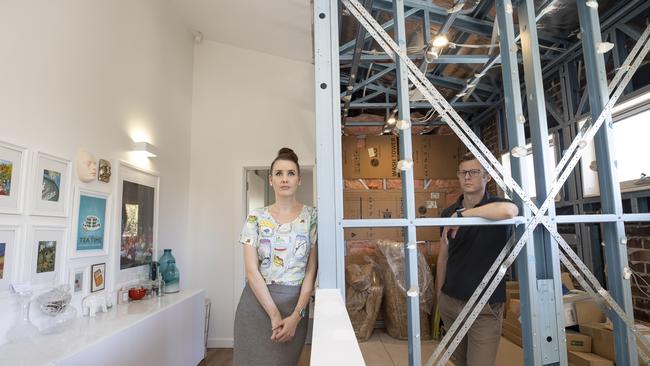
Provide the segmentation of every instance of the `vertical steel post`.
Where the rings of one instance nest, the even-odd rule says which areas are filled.
[[[623,213],[619,183],[616,170],[616,160],[613,142],[613,125],[611,117],[605,121],[596,134],[594,140],[600,189],[602,214],[616,214],[619,218],[617,222],[603,223],[605,248],[605,255],[608,271],[607,281],[609,292],[629,317],[633,317],[633,307],[631,293],[630,280],[623,277],[623,271],[628,265],[627,250],[624,223],[621,219]],[[587,7],[585,2],[577,1],[583,50],[591,115],[594,120],[600,115],[608,101],[609,97],[606,72],[603,55],[597,52],[597,47],[601,42],[601,37],[599,17],[597,9]],[[616,365],[632,365],[638,362],[635,338],[619,317],[613,317],[616,360]]]
[[[521,93],[517,57],[518,46],[515,40],[513,18],[506,10],[511,0],[496,0],[496,12],[498,21],[503,83],[505,116],[507,121],[508,147],[510,151],[517,146],[525,146],[526,142],[524,128],[524,124],[517,121],[523,117]],[[517,258],[516,267],[520,286],[521,314],[522,333],[525,365],[542,365],[539,339],[533,335],[540,334],[538,314],[537,287],[536,264],[528,259],[535,257],[534,238],[530,238]],[[512,177],[527,193],[529,184],[526,180],[526,168],[525,159],[518,159],[512,156],[510,157]],[[532,216],[529,208],[522,204],[520,197],[515,199],[520,210],[520,214],[528,218]],[[516,231],[516,241],[520,238],[525,230],[524,226],[517,226]]]
[[[399,130],[400,142],[400,161],[411,162],[411,167],[401,171],[402,187],[402,196],[404,216],[410,224],[404,228],[404,246],[407,295],[409,358],[409,365],[421,366],[420,319],[419,304],[418,269],[415,218],[414,186],[412,162],[412,143],[411,128]],[[410,124],[408,68],[400,59],[396,59],[398,110],[398,118]],[[395,37],[400,49],[406,52],[405,20],[404,11],[404,0],[393,0],[393,15],[395,26]]]
[[[521,0],[518,6],[518,14],[525,79],[530,131],[532,140],[536,187],[536,195],[538,202],[547,198],[551,185],[551,175],[554,167],[550,165],[549,147],[542,73],[536,24],[534,0]],[[550,234],[544,227],[539,227],[534,231],[535,253],[537,279],[536,286],[539,309],[539,331],[536,335],[540,346],[542,364],[567,364],[567,355],[565,346],[564,309],[562,298],[558,247],[551,239]],[[551,205],[546,216],[553,218],[555,214],[555,206]]]
[[[344,296],[345,289],[344,274],[344,246],[342,220],[343,205],[342,198],[341,122],[340,109],[340,99],[338,21],[338,0],[314,0],[314,34],[316,140],[316,155],[317,203],[319,219],[318,232],[319,288],[339,288]]]

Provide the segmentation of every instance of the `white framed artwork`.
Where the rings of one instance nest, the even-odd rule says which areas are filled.
[[[25,173],[24,175],[27,159],[27,152],[26,148],[0,141],[0,213],[17,214],[22,213],[22,204],[25,188]]]
[[[127,282],[135,279],[147,272],[147,266],[156,256],[158,245],[158,217],[159,177],[158,173],[140,168],[120,160],[118,167],[118,174],[116,196],[117,208],[114,217],[117,221],[117,225],[114,225],[116,234],[114,256],[115,261],[113,267],[116,274],[117,283]]]
[[[89,283],[88,266],[84,266],[70,267],[69,274],[68,283],[70,286],[71,292],[73,296],[86,296],[89,292]]]
[[[71,164],[69,160],[44,153],[38,152],[35,158],[31,199],[32,215],[66,217],[68,216],[68,201],[71,178]]]
[[[67,230],[65,227],[51,226],[31,226],[27,241],[28,255],[25,257],[29,259],[29,276],[26,277],[36,286],[41,285],[54,285],[60,280],[59,276],[64,265],[63,261],[67,235]]]
[[[2,225],[0,228],[0,292],[8,290],[12,281],[16,280],[18,277],[15,272],[18,267],[17,263],[18,259],[18,246],[19,230],[20,230],[19,226],[6,226]]]
[[[76,187],[74,197],[74,205],[72,227],[73,236],[69,248],[69,258],[75,258],[99,256],[104,256],[108,255],[111,211],[111,196],[109,193],[90,190],[78,187]]]

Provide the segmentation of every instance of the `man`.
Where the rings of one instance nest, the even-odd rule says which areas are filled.
[[[451,326],[511,236],[511,226],[499,225],[497,226],[475,226],[445,227],[442,233],[439,257],[437,261],[436,287],[440,314],[447,330]],[[462,158],[457,174],[461,189],[463,193],[456,202],[441,213],[442,217],[480,217],[492,220],[510,219],[518,215],[518,207],[511,200],[490,196],[486,191],[486,186],[491,178],[472,154]],[[453,354],[456,366],[483,366],[494,365],[501,334],[501,326],[505,297],[505,281],[502,281]]]

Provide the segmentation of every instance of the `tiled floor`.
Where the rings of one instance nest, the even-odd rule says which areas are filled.
[[[378,366],[408,366],[408,341],[402,340],[398,340],[389,336],[383,329],[376,329],[370,339],[365,342],[359,343],[364,359],[367,365]],[[422,361],[425,362],[429,355],[433,353],[437,342],[431,340],[421,342],[422,352]],[[453,365],[451,362],[447,365]]]
[[[368,366],[408,366],[408,342],[392,338],[382,329],[376,329],[370,339],[365,342],[359,343],[365,361]],[[500,346],[495,365],[523,365],[523,353],[520,348],[503,338],[501,338]],[[433,352],[437,344],[437,341],[422,341],[422,363],[424,364],[428,358]],[[453,363],[449,362],[448,365],[453,366]]]

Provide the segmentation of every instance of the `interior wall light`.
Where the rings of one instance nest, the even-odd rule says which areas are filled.
[[[595,8],[594,9],[598,8],[598,2],[593,0],[589,0],[591,1],[586,1],[586,5],[591,8]]]
[[[152,158],[157,156],[158,152],[156,147],[147,142],[141,141],[143,142],[134,142],[131,148],[132,151],[136,152],[141,153],[147,157],[148,157]]]

